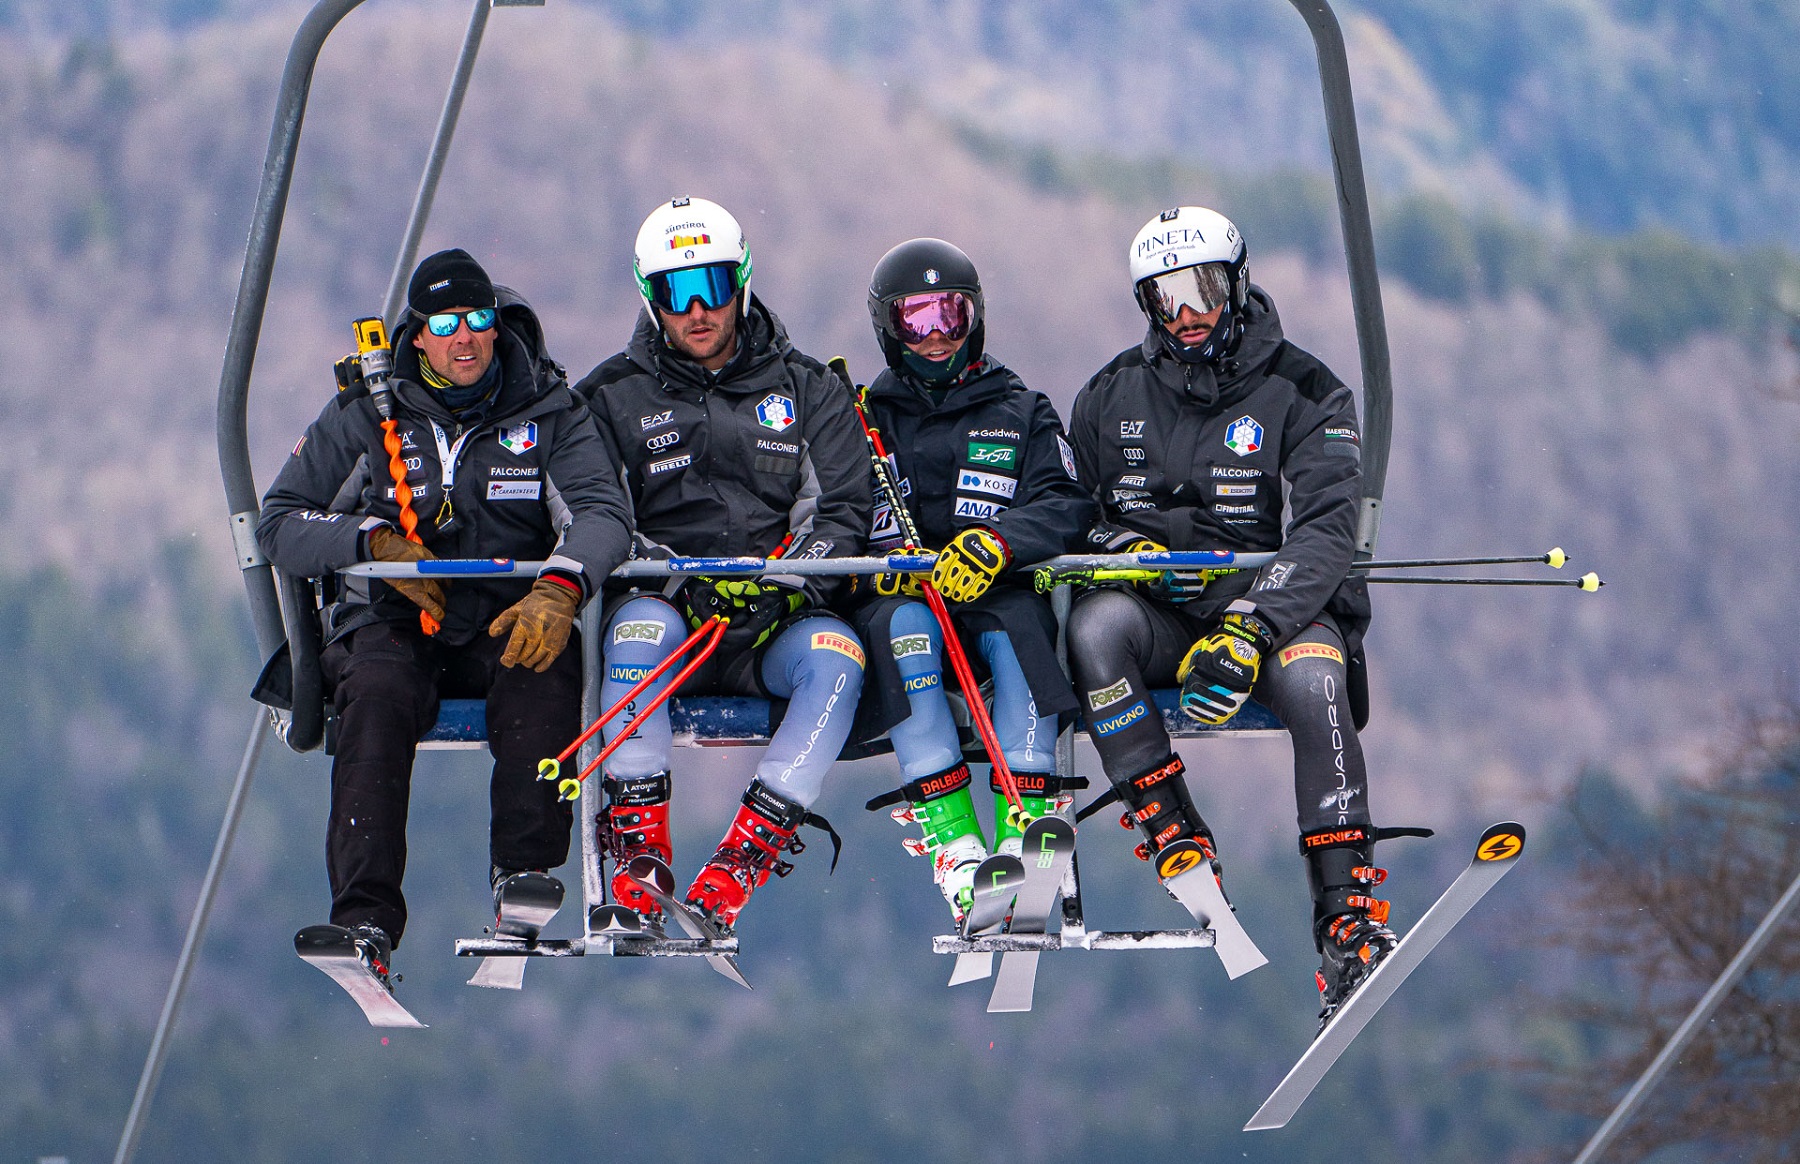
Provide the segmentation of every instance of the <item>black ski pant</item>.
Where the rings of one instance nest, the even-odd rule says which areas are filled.
[[[490,862],[510,870],[554,868],[567,860],[573,809],[558,799],[555,784],[537,779],[537,762],[558,753],[579,733],[581,676],[578,632],[546,672],[498,665],[507,639],[480,634],[466,645],[446,646],[424,636],[417,624],[380,623],[362,627],[325,649],[321,661],[327,682],[333,685],[338,721],[327,834],[327,866],[333,899],[331,922],[348,927],[368,922],[382,927],[398,945],[407,918],[402,882],[407,857],[406,824],[415,744],[436,721],[440,697],[485,699],[490,752],[495,757],[490,788]]]
[[[1109,588],[1088,591],[1075,602],[1068,627],[1069,655],[1089,731],[1109,781],[1116,785],[1157,768],[1171,755],[1172,744],[1151,696],[1153,688],[1174,686],[1177,667],[1193,643],[1216,627],[1172,605],[1128,589]],[[1294,751],[1297,822],[1301,833],[1343,825],[1370,824],[1364,758],[1350,712],[1342,637],[1329,615],[1322,614],[1305,631],[1264,658],[1253,697],[1273,711],[1289,731]]]

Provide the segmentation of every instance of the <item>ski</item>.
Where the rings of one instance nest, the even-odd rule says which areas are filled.
[[[627,872],[690,939],[714,943],[721,939],[721,934],[711,921],[674,896],[674,877],[667,864],[654,855],[645,854],[633,859],[627,868]],[[753,989],[738,968],[735,956],[727,954],[707,955],[707,962],[715,971],[747,989]]]
[[[973,938],[997,932],[1005,923],[1017,893],[1025,878],[1025,868],[1019,857],[1003,854],[996,854],[987,858],[977,869],[974,880],[972,904],[963,921],[962,937]],[[958,953],[948,985],[952,986],[989,977],[992,973],[992,952]]]
[[[1338,1058],[1410,973],[1488,891],[1511,869],[1525,848],[1525,829],[1515,822],[1491,825],[1481,836],[1469,866],[1457,877],[1393,951],[1380,961],[1373,972],[1343,1001],[1299,1060],[1244,1127],[1245,1131],[1283,1128]]]
[[[648,937],[653,935],[645,926],[642,918],[637,912],[626,907],[614,904],[597,905],[590,910],[588,920],[588,932],[589,936],[620,937]]]
[[[1185,838],[1163,848],[1154,857],[1157,875],[1165,887],[1199,923],[1214,932],[1214,947],[1230,979],[1234,979],[1265,964],[1267,960],[1238,921],[1220,886],[1217,867],[1197,842]]]
[[[1054,815],[1033,820],[1024,833],[1022,853],[1025,864],[1024,883],[1017,894],[1009,934],[1038,934],[1046,932],[1049,916],[1064,885],[1064,880],[1074,853],[1075,831],[1072,823]],[[1028,1012],[1032,1009],[1039,951],[1009,951],[1002,955],[987,1009],[990,1013]]]
[[[345,990],[359,1006],[372,1026],[392,1028],[422,1028],[426,1025],[416,1019],[393,995],[391,988],[360,954],[350,929],[328,924],[305,927],[294,938],[296,952],[302,959],[319,969]]]
[[[496,887],[497,905],[494,932],[498,938],[517,940],[523,948],[535,942],[560,908],[564,895],[564,886],[558,879],[539,872],[521,872],[509,876]],[[526,961],[525,957],[500,955],[484,957],[468,985],[494,989],[522,990]]]

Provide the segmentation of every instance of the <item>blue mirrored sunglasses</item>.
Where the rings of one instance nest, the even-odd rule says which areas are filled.
[[[453,336],[461,323],[465,322],[470,332],[477,333],[492,329],[497,321],[497,308],[485,307],[462,312],[451,312],[435,313],[425,317],[426,326],[432,335],[441,338]]]
[[[684,314],[697,298],[707,310],[715,310],[729,304],[737,293],[736,274],[737,263],[725,262],[658,273],[649,276],[652,302],[658,307],[673,314]]]

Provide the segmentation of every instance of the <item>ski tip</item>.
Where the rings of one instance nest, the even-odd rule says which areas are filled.
[[[1184,839],[1168,845],[1156,853],[1156,872],[1159,879],[1166,881],[1189,871],[1208,859],[1203,849],[1195,841]]]
[[[628,875],[640,883],[655,888],[672,897],[675,889],[673,874],[667,864],[652,855],[642,855],[632,860],[627,869]]]
[[[294,941],[296,952],[303,957],[314,952],[343,946],[349,939],[348,931],[341,927],[329,924],[320,924],[304,927],[295,934]]]
[[[1515,822],[1502,822],[1490,826],[1482,835],[1476,847],[1476,860],[1480,862],[1509,862],[1517,859],[1525,849],[1526,831],[1522,825]]]

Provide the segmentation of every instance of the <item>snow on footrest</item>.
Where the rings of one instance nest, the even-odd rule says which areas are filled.
[[[749,697],[701,696],[675,699],[671,703],[671,725],[678,744],[717,746],[766,743],[771,731],[771,706],[768,700]],[[469,699],[443,699],[436,724],[421,739],[421,746],[447,748],[484,746],[486,740],[485,701]]]

